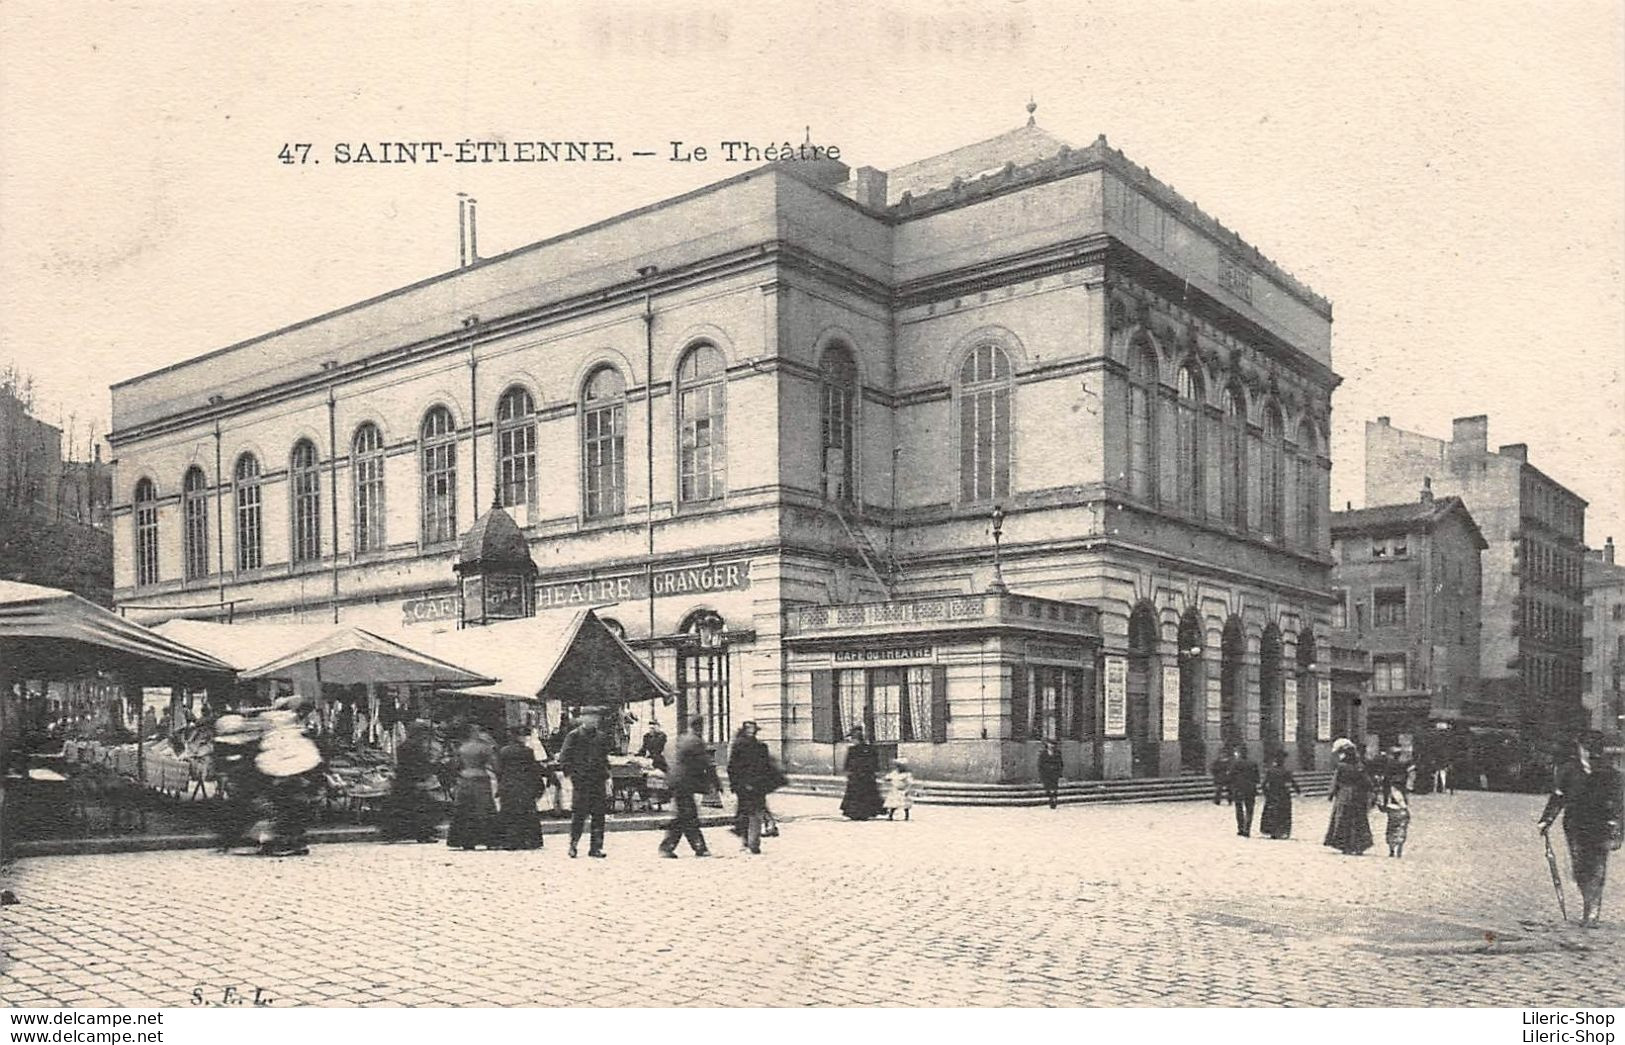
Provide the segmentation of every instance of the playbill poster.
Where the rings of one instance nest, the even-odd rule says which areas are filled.
[[[271,4],[8,1],[0,13],[0,1002],[45,1023],[13,1034],[201,1035],[218,1008],[254,1012],[243,1033],[287,1037],[294,1009],[332,1034],[451,1030],[501,1033],[535,1007],[814,1008],[818,1016],[772,1033],[1009,1034],[956,1021],[891,1026],[871,1008],[1011,1010],[1015,1033],[1071,1032],[1037,1010],[1082,1010],[1091,1032],[1187,1038],[1256,1008],[1238,1035],[1348,1040],[1367,1020],[1292,1025],[1310,1007],[1410,1008],[1404,1026],[1491,1040],[1611,1041],[1625,988],[1619,861],[1625,513],[1622,24],[1618,4],[1129,2],[1037,0]],[[644,1035],[732,1029],[651,1014]]]

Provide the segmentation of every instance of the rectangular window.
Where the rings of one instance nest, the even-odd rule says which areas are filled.
[[[725,458],[723,399],[725,385],[717,383],[682,390],[680,412],[682,427],[680,435],[680,495],[683,502],[705,501],[720,498],[724,492],[723,465]]]
[[[1376,656],[1372,657],[1373,673],[1372,689],[1377,692],[1399,692],[1407,690],[1407,664],[1405,654]]]
[[[1406,590],[1402,588],[1379,588],[1374,591],[1374,622],[1376,626],[1403,626],[1406,622]]]
[[[963,393],[960,400],[961,420],[961,498],[965,501],[985,501],[1007,496],[1009,491],[1010,445],[1009,389],[998,388]]]
[[[1592,692],[1594,680],[1594,673],[1589,671],[1583,672],[1583,692],[1588,693]]]
[[[371,452],[358,452],[353,459],[355,494],[355,548],[357,552],[376,551],[384,546],[384,457],[381,451]]]
[[[137,503],[134,514],[135,521],[137,552],[136,560],[138,585],[149,585],[158,583],[158,510],[156,504],[150,501]]]
[[[854,727],[861,726],[872,740],[874,734],[874,724],[869,713],[870,707],[868,700],[866,671],[859,669],[849,669],[835,672],[836,679],[838,728],[843,739]]]
[[[1333,603],[1331,609],[1331,626],[1336,629],[1346,629],[1348,625],[1348,594],[1346,590],[1340,589],[1333,589]]]
[[[871,740],[876,743],[897,743],[903,739],[904,682],[906,668],[878,668],[869,670],[868,694],[869,698],[868,717],[873,724]]]
[[[504,507],[534,506],[536,490],[536,427],[527,416],[521,422],[501,427],[498,434],[500,504]]]
[[[422,531],[424,544],[432,544],[454,540],[456,535],[456,446],[453,441],[423,445],[423,486]]]
[[[585,487],[585,510],[588,518],[603,518],[621,515],[624,511],[624,405],[618,404],[587,410],[584,423]]]
[[[1614,621],[1620,621],[1625,620],[1625,603],[1615,603],[1611,609],[1611,616]]]
[[[1583,657],[1590,658],[1593,654],[1594,640],[1590,638],[1583,639]]]
[[[314,466],[294,469],[292,474],[294,523],[292,557],[295,562],[317,561],[321,556],[320,490],[320,471]]]
[[[835,743],[839,736],[835,711],[834,673],[830,671],[814,671],[811,676],[812,690],[811,722],[812,740],[816,743]]]

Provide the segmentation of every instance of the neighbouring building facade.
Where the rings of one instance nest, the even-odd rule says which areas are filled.
[[[1584,567],[1584,598],[1582,703],[1588,714],[1590,727],[1613,735],[1617,740],[1625,731],[1625,653],[1625,566],[1615,562],[1615,541],[1609,536],[1601,549],[1587,549]]]
[[[1492,453],[1487,446],[1488,419],[1482,415],[1456,419],[1448,442],[1393,427],[1385,417],[1366,425],[1366,502],[1373,505],[1408,500],[1426,479],[1437,496],[1459,496],[1484,535],[1480,669],[1483,700],[1499,704],[1503,716],[1516,722],[1526,742],[1550,749],[1581,724],[1581,639],[1585,501],[1529,463],[1525,444],[1504,445]]]
[[[1395,745],[1412,751],[1429,732],[1442,725],[1502,727],[1498,706],[1479,698],[1480,556],[1487,544],[1459,497],[1436,497],[1425,483],[1419,500],[1334,513],[1331,518],[1333,607],[1333,626],[1350,629],[1369,656],[1370,684],[1363,700],[1365,730],[1384,749]]]
[[[1201,771],[1218,743],[1237,739],[1314,765],[1330,742],[1330,673],[1315,644],[1328,625],[1327,442],[1331,395],[1330,304],[1102,140],[1074,149],[1029,122],[1013,132],[888,172],[822,160],[772,165],[113,386],[118,597],[132,615],[430,621],[460,613],[453,564],[458,538],[491,503],[508,509],[533,548],[536,609],[594,605],[680,689],[677,718],[704,712],[719,743],[740,720],[754,718],[794,771],[838,768],[854,723],[928,779],[1032,780],[1040,736],[1061,740],[1068,777],[1120,777]]]

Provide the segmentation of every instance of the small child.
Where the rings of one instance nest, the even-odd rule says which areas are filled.
[[[1411,815],[1404,789],[1395,788],[1390,794],[1387,805],[1383,807],[1387,817],[1386,838],[1390,857],[1401,858],[1408,831]]]
[[[895,811],[901,809],[904,813],[905,821],[909,820],[913,799],[913,779],[906,760],[899,758],[894,763],[893,767],[886,777],[887,791],[884,801],[888,820],[893,820]]]

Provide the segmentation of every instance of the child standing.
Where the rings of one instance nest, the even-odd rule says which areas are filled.
[[[1407,838],[1411,815],[1405,791],[1396,787],[1390,794],[1387,804],[1384,808],[1387,818],[1386,839],[1391,857],[1400,858]]]
[[[884,802],[888,820],[894,819],[894,813],[899,809],[904,812],[905,821],[909,820],[913,801],[913,779],[906,760],[900,758],[895,761],[891,771],[886,775],[887,791]]]

